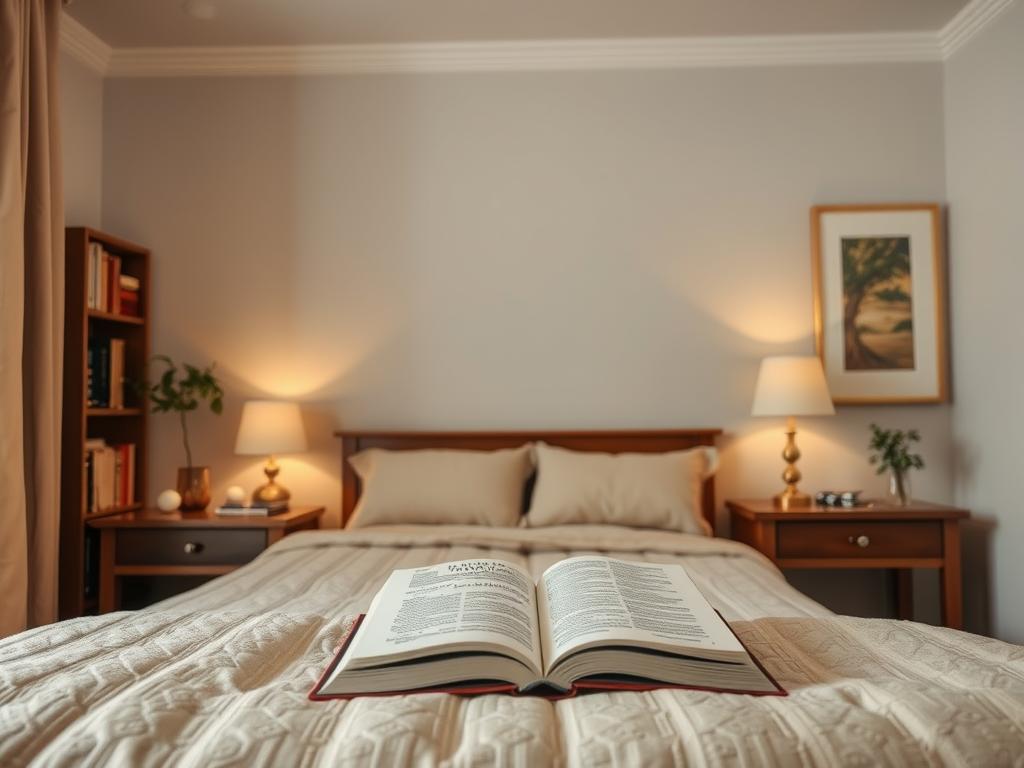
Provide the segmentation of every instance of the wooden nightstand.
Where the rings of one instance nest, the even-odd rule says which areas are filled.
[[[853,509],[819,507],[783,512],[766,499],[726,501],[730,513],[732,538],[750,545],[771,559],[781,569],[892,569],[896,571],[896,602],[900,618],[913,618],[911,568],[939,569],[941,576],[942,619],[945,626],[958,629],[962,627],[962,599],[959,521],[970,516],[967,510],[923,502],[914,502],[908,507],[892,507],[879,503]]]
[[[288,534],[301,530],[318,528],[324,507],[293,507],[287,512],[271,516],[218,516],[211,511],[166,513],[155,510],[144,510],[89,520],[89,525],[100,531],[99,611],[103,613],[121,609],[121,578],[137,576],[164,577],[171,576],[212,577],[227,573],[250,561],[268,547]]]

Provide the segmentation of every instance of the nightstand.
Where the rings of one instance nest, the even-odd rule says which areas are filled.
[[[814,506],[807,509],[784,511],[775,507],[770,499],[726,501],[730,513],[732,538],[752,546],[783,569],[891,569],[896,571],[896,602],[900,619],[912,619],[913,609],[911,575],[915,567],[940,570],[942,621],[945,626],[958,629],[962,627],[962,599],[959,521],[970,516],[967,510],[923,502],[913,502],[910,506],[897,507],[876,503],[852,509]]]
[[[124,577],[213,577],[227,573],[250,561],[268,547],[290,533],[306,529],[316,529],[325,510],[321,507],[305,506],[272,516],[218,516],[211,511],[166,513],[155,510],[144,510],[99,518],[89,521],[90,526],[100,531],[99,612],[103,613],[121,609],[121,588]]]

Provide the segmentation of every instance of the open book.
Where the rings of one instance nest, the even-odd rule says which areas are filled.
[[[757,663],[692,582],[683,567],[676,565],[627,562],[596,555],[565,559],[547,569],[536,586],[526,570],[505,561],[490,559],[468,560],[393,572],[359,620],[310,694],[312,699],[444,690],[455,693],[509,692],[570,695],[579,690],[642,690],[665,687],[684,687],[747,693],[786,695]]]

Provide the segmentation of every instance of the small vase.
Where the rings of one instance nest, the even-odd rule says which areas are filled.
[[[211,497],[210,489],[211,485],[209,467],[178,468],[177,481],[177,489],[181,497],[180,511],[196,511],[205,509],[209,505]]]
[[[908,506],[911,502],[911,488],[909,472],[892,470],[891,469],[889,479],[889,503],[894,506]]]

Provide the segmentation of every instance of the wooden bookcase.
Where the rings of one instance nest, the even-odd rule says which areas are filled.
[[[96,612],[98,608],[98,583],[91,586],[86,582],[86,561],[90,558],[93,577],[98,582],[99,554],[99,533],[86,525],[88,519],[140,509],[147,495],[146,476],[147,442],[147,409],[132,387],[125,386],[124,408],[95,408],[88,405],[88,343],[91,336],[125,339],[125,380],[142,379],[149,356],[150,277],[150,253],[148,249],[90,228],[74,227],[65,231],[65,327],[63,391],[59,581],[59,616],[63,619]],[[109,444],[135,443],[134,503],[90,514],[86,488],[86,440],[100,437]],[[88,267],[90,243],[99,243],[107,252],[121,259],[121,273],[140,279],[139,316],[122,315],[88,308]]]

